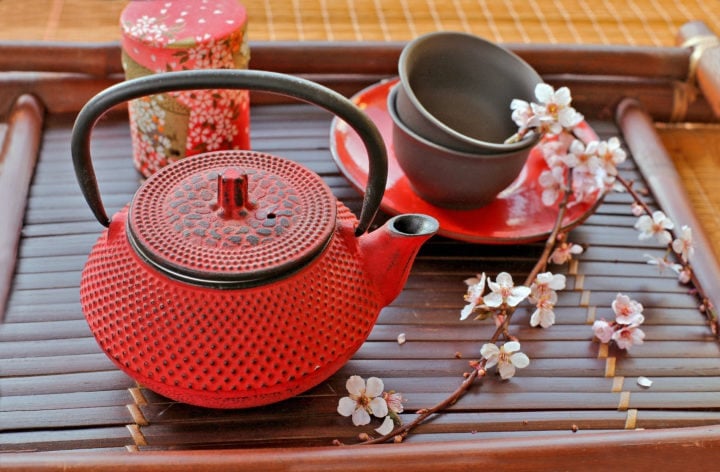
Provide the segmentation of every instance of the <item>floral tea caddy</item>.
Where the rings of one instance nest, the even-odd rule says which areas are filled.
[[[193,69],[247,69],[250,54],[246,39],[247,14],[244,7],[236,0],[145,0],[129,2],[121,14],[122,42],[122,61],[126,78],[131,79],[152,74]],[[170,92],[141,98],[128,103],[135,166],[145,178],[167,164],[187,156],[210,151],[249,149],[249,96],[247,90],[216,90]]]

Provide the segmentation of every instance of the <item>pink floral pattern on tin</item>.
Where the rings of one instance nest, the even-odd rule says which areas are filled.
[[[245,39],[245,10],[234,0],[208,2],[208,0],[176,1],[145,0],[141,2],[131,2],[123,13],[121,23],[123,31],[123,62],[127,78],[179,70],[242,68],[247,67],[249,52]],[[247,149],[249,145],[249,98],[246,90],[191,90],[152,96],[130,102],[130,120],[136,168],[147,177],[168,163],[180,158],[204,152],[226,149]]]

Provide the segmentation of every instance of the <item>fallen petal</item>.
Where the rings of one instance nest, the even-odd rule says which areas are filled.
[[[386,416],[385,419],[380,427],[376,428],[375,431],[384,436],[392,432],[394,428],[394,423],[390,416]]]
[[[397,340],[398,344],[403,345],[406,341],[406,337],[405,333],[400,333],[397,338]]]
[[[644,376],[639,376],[637,379],[637,384],[641,386],[641,387],[648,388],[652,386],[653,382],[653,381],[648,378]]]

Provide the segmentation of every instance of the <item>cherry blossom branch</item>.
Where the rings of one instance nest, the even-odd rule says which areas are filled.
[[[485,368],[488,360],[483,357],[476,361],[471,361],[472,371],[464,374],[465,378],[458,388],[442,401],[431,407],[418,410],[416,418],[412,421],[399,426],[389,433],[379,437],[369,439],[358,444],[365,445],[383,443],[390,441],[400,442],[409,432],[422,423],[429,417],[444,410],[459,401],[470,388],[476,380],[484,377],[487,372]],[[559,204],[557,217],[552,230],[545,243],[543,251],[533,268],[525,280],[524,285],[529,286],[535,279],[539,273],[545,269],[562,229],[562,223],[566,215],[569,199],[572,193],[569,186]],[[510,321],[516,310],[515,306],[503,308],[504,320],[495,330],[487,343],[495,344],[502,335],[509,337],[508,332]]]
[[[653,212],[648,205],[644,200],[634,188],[634,181],[629,181],[625,179],[621,176],[617,174],[616,179],[617,183],[618,182],[626,189],[633,199],[635,203],[641,206],[645,213],[650,214]]]
[[[692,285],[701,303],[700,309],[705,315],[710,323],[710,327],[713,333],[716,337],[720,338],[720,331],[717,326],[718,320],[718,314],[709,297],[705,294],[700,281],[693,270],[689,261],[685,260],[681,260],[681,264],[689,275],[689,281]],[[652,214],[652,210],[634,188],[634,182],[626,180],[618,174],[615,179],[626,189],[633,199],[636,204],[640,205],[644,212],[648,215]],[[673,227],[666,230],[670,233],[672,240],[676,239],[677,235]],[[668,253],[672,248],[668,246]]]
[[[402,425],[397,414],[403,411],[400,394],[382,392],[382,380],[372,377],[367,384],[358,376],[350,377],[347,385],[350,395],[341,399],[338,408],[340,414],[353,417],[353,423],[359,426],[370,423],[370,415],[386,419],[377,431],[381,436],[373,439],[363,432],[360,444],[375,444],[390,441],[400,442],[416,427],[432,416],[452,406],[464,396],[477,379],[485,377],[488,369],[496,366],[501,379],[513,377],[516,368],[526,367],[530,361],[520,350],[520,344],[510,332],[510,323],[519,303],[527,298],[537,307],[530,319],[530,325],[546,328],[555,323],[554,307],[557,302],[557,291],[565,288],[565,275],[547,272],[548,263],[562,264],[583,251],[578,245],[567,242],[567,234],[562,225],[572,198],[577,202],[586,202],[611,189],[616,182],[625,187],[634,200],[633,213],[640,217],[634,227],[640,231],[640,239],[655,237],[668,249],[665,258],[650,258],[661,268],[683,269],[679,273],[681,283],[691,280],[702,303],[700,308],[711,321],[711,329],[718,336],[718,316],[691,268],[689,260],[693,252],[691,228],[684,226],[679,238],[672,231],[674,225],[661,211],[653,212],[630,183],[618,174],[617,166],[627,158],[618,138],[602,141],[589,139],[580,127],[584,118],[572,108],[569,90],[565,87],[556,91],[548,84],[538,84],[535,92],[540,104],[516,100],[511,103],[512,118],[520,129],[508,142],[519,140],[529,131],[538,132],[545,139],[540,146],[548,168],[539,174],[538,182],[542,190],[541,201],[548,206],[557,206],[556,220],[537,261],[521,286],[514,286],[510,273],[500,272],[493,282],[483,273],[465,281],[469,288],[465,296],[467,304],[460,312],[461,321],[476,312],[476,319],[495,318],[496,328],[490,338],[480,349],[481,358],[470,362],[471,372],[464,372],[464,381],[444,399],[432,407],[419,409],[413,421]],[[644,321],[642,304],[619,292],[611,305],[615,321],[596,320],[592,327],[595,337],[603,343],[615,342],[619,348],[629,350],[631,346],[642,343],[645,335],[639,327]],[[666,257],[673,252],[683,264],[672,264]],[[502,336],[506,341],[501,347],[497,344]],[[486,286],[491,291],[484,294]]]

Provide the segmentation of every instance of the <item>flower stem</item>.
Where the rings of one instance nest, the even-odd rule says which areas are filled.
[[[564,193],[563,199],[560,201],[556,220],[553,228],[545,243],[543,251],[536,264],[526,279],[524,285],[530,286],[541,271],[545,270],[551,253],[557,242],[559,236],[562,230],[562,223],[566,213],[570,195],[572,193],[570,184]]]
[[[377,438],[370,439],[358,444],[362,445],[384,443],[398,436],[404,437],[413,429],[432,415],[443,410],[457,402],[468,390],[476,379],[485,375],[484,367],[486,360],[482,359],[471,371],[457,389],[444,400],[430,408],[419,410],[417,416],[413,421],[400,426],[388,434]]]

